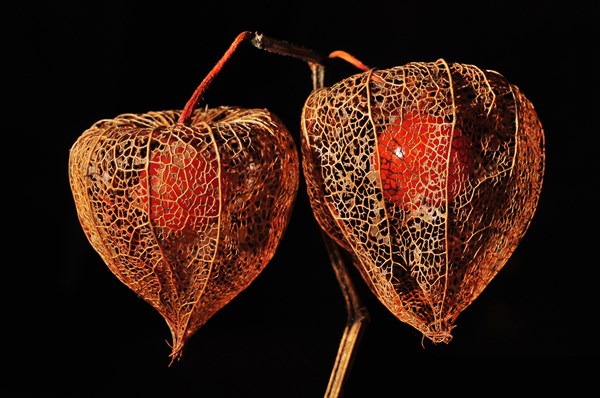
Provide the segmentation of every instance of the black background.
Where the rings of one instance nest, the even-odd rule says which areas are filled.
[[[182,360],[169,367],[169,330],[160,315],[112,275],[87,241],[78,222],[68,182],[68,150],[82,132],[98,120],[123,113],[182,108],[192,92],[241,31],[252,30],[326,54],[337,49],[349,51],[370,66],[386,68],[414,61],[433,61],[439,58],[499,71],[520,88],[533,103],[545,128],[547,159],[543,191],[529,231],[503,270],[459,317],[450,344],[432,345],[413,329],[397,320],[367,291],[361,279],[354,279],[371,316],[346,386],[346,397],[406,395],[407,391],[473,391],[474,374],[490,388],[507,388],[515,380],[532,380],[532,371],[542,366],[517,357],[550,357],[554,370],[598,354],[594,320],[597,316],[598,152],[598,73],[591,54],[597,53],[597,5],[593,2],[472,2],[369,2],[362,4],[264,2],[236,4],[220,1],[207,3],[114,1],[84,4],[49,2],[24,6],[6,15],[5,82],[9,113],[5,120],[5,220],[5,363],[24,378],[14,392],[38,391],[46,396],[128,396],[281,397],[323,397],[345,321],[344,304],[310,209],[302,180],[293,216],[276,256],[254,283],[212,318],[188,343]],[[280,116],[298,140],[301,108],[313,85],[305,62],[258,50],[248,45],[241,46],[207,91],[202,104],[268,108]],[[328,64],[326,82],[330,84],[357,71],[341,61]],[[545,375],[543,381],[581,387],[583,381]]]

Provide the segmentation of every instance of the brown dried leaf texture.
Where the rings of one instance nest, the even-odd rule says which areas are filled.
[[[372,70],[349,77],[328,88],[315,90],[306,101],[302,117],[302,164],[314,214],[321,227],[352,255],[364,279],[377,297],[399,320],[413,326],[434,342],[450,342],[457,316],[476,299],[509,259],[527,230],[536,209],[542,185],[545,157],[543,129],[533,106],[520,90],[496,72],[482,70],[472,65],[440,61],[415,63],[383,70]],[[410,169],[394,175],[394,168],[384,169],[386,157],[392,157],[379,136],[405,122],[419,124],[418,128],[404,129],[400,145],[419,149],[419,166],[403,162],[401,153],[396,160],[399,165]]]
[[[91,244],[117,278],[155,308],[166,320],[172,335],[172,359],[179,358],[184,344],[213,315],[248,286],[271,260],[289,221],[299,182],[299,160],[294,141],[281,120],[267,110],[220,107],[194,112],[189,126],[176,123],[181,111],[165,111],[142,114],[124,114],[110,120],[100,120],[81,135],[71,149],[69,163],[70,182],[80,222]]]

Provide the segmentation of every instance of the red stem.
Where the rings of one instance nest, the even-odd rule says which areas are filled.
[[[334,51],[329,54],[329,58],[340,58],[348,62],[359,69],[363,71],[367,71],[371,68],[362,63],[362,62],[350,54],[344,51],[340,50],[335,50],[337,51]]]
[[[238,35],[223,56],[217,63],[200,84],[186,104],[179,118],[178,123],[186,124],[189,120],[198,101],[207,88],[216,76],[221,70],[226,62],[230,59],[232,55],[240,44],[244,41],[254,37],[254,33],[249,31],[244,31]]]
[[[186,104],[179,118],[178,123],[187,124],[199,100],[213,80],[233,54],[242,42],[248,40],[254,46],[260,49],[279,54],[298,58],[312,64],[316,64],[320,65],[323,61],[323,57],[311,50],[282,41],[273,39],[257,33],[248,31],[244,31],[238,35],[225,53],[200,84]]]

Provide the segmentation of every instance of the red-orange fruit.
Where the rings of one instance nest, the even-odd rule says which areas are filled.
[[[375,168],[379,170],[385,200],[407,210],[418,209],[423,202],[433,206],[440,206],[447,201],[451,201],[457,196],[472,170],[473,162],[460,130],[453,128],[451,123],[447,123],[440,117],[426,116],[410,113],[406,113],[391,123],[377,138],[378,158],[374,159]],[[437,145],[435,140],[438,136],[451,140],[450,153],[438,153],[445,147]],[[434,169],[435,163],[431,160],[443,156],[449,157],[441,170]]]

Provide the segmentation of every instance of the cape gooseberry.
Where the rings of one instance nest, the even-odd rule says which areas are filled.
[[[223,58],[202,82],[183,109],[121,115],[96,122],[79,137],[71,148],[69,159],[69,179],[80,223],[90,243],[116,277],[156,309],[166,321],[172,336],[171,360],[180,357],[183,346],[195,332],[253,281],[272,258],[289,221],[298,188],[300,167],[295,143],[284,123],[273,113],[265,109],[248,109],[225,106],[194,110],[197,100],[241,41],[255,37],[250,31],[239,35]]]
[[[350,253],[363,278],[380,301],[400,320],[414,327],[433,342],[450,342],[456,319],[478,296],[505,264],[526,232],[536,209],[543,179],[545,153],[543,128],[532,104],[519,89],[499,73],[460,63],[449,63],[441,59],[435,62],[415,62],[387,69],[369,69],[326,87],[314,90],[305,102],[302,114],[302,164],[313,211],[319,224],[329,236]]]

